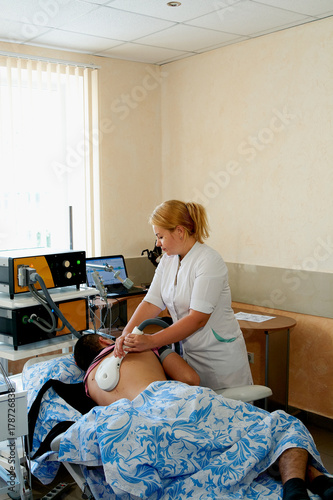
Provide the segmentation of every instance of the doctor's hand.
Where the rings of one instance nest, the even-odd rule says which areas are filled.
[[[128,334],[124,340],[123,347],[128,353],[133,352],[140,352],[149,350],[154,348],[155,346],[153,343],[152,335],[148,335],[142,334],[143,335],[132,334]]]
[[[122,335],[116,339],[115,343],[114,354],[115,357],[124,357],[127,352],[124,348],[124,342],[127,334],[123,335]]]

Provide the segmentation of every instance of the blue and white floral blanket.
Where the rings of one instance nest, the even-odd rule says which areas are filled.
[[[142,498],[151,500],[192,499],[238,499],[242,498],[280,500],[282,496],[281,483],[273,479],[265,472],[288,447],[301,447],[307,449],[318,468],[324,469],[311,436],[303,425],[296,419],[281,411],[270,413],[247,404],[223,398],[207,388],[191,387],[181,383],[170,381],[153,383],[133,401],[123,399],[106,407],[97,406],[84,416],[77,415],[55,394],[47,395],[42,403],[41,413],[35,429],[34,448],[42,441],[50,428],[58,421],[71,419],[76,422],[64,433],[59,452],[59,461],[82,464],[82,470],[96,499],[124,500]],[[66,381],[72,371],[71,382],[76,383],[82,375],[73,363],[72,357],[56,363],[48,362],[29,368],[24,376],[25,388],[30,389],[29,406],[47,377]],[[59,464],[48,460],[50,454],[45,454],[33,464],[33,473],[46,484],[52,480]]]

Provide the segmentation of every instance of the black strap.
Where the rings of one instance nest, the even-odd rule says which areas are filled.
[[[40,446],[33,456],[30,458],[33,460],[47,452],[51,450],[51,443],[55,437],[56,437],[66,431],[69,427],[73,425],[74,421],[63,421],[56,424],[47,435],[43,442],[42,442]]]
[[[85,392],[85,388],[83,383],[69,384],[64,383],[58,380],[50,379],[40,389],[28,413],[28,436],[30,451],[32,448],[33,436],[42,398],[47,390],[52,387],[62,399],[63,399],[71,406],[82,414],[88,413],[96,404],[93,400],[88,397]],[[35,457],[39,451],[43,447],[43,443],[48,440],[49,434],[53,433],[49,441],[49,444],[54,437],[68,428],[73,422],[66,421],[59,424],[65,424],[68,426],[62,430],[62,426],[58,424],[54,427],[58,429],[57,435],[52,429],[34,456]]]

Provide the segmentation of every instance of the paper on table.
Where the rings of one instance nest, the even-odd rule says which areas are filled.
[[[264,322],[271,319],[274,319],[274,317],[270,316],[259,315],[257,314],[252,314],[243,312],[239,312],[235,314],[236,319],[239,320],[255,322],[259,323]]]

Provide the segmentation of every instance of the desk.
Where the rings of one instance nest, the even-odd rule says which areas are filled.
[[[289,376],[289,358],[290,336],[290,329],[296,325],[296,320],[286,316],[275,315],[271,314],[275,317],[261,323],[249,321],[239,320],[239,324],[243,334],[255,332],[266,334],[265,343],[265,385],[270,387],[274,394],[269,399],[270,402],[282,403],[286,412],[288,409]],[[244,312],[249,314],[262,315],[267,314],[253,310],[248,310],[241,308],[233,308],[234,312]]]

